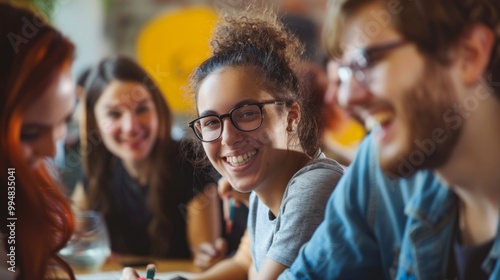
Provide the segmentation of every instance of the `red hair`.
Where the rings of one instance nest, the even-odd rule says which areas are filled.
[[[73,44],[31,11],[6,4],[0,4],[0,36],[8,39],[0,41],[0,110],[1,114],[0,125],[1,158],[0,165],[2,184],[8,180],[7,168],[15,168],[15,227],[15,244],[7,244],[7,239],[2,240],[6,249],[15,246],[15,257],[16,271],[20,268],[19,279],[44,279],[48,274],[50,265],[57,264],[74,280],[74,276],[70,268],[57,254],[60,249],[65,246],[73,231],[74,223],[68,200],[58,188],[44,165],[40,165],[35,169],[29,167],[22,154],[20,139],[20,132],[23,121],[22,116],[28,105],[41,96],[46,90],[48,86],[61,72],[69,67],[73,58],[74,48]],[[7,221],[7,186],[2,188],[0,217],[1,221]],[[3,222],[0,230],[6,237],[9,230]]]

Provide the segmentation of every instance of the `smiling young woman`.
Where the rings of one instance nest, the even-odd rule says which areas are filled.
[[[211,39],[212,56],[200,65],[190,79],[195,98],[198,117],[189,123],[202,145],[207,157],[218,172],[222,174],[237,191],[247,193],[251,192],[248,225],[251,247],[252,265],[245,264],[234,258],[223,262],[199,277],[201,279],[244,279],[248,276],[258,279],[274,279],[294,261],[302,244],[306,243],[323,218],[326,201],[344,171],[337,162],[326,158],[319,148],[320,141],[319,136],[322,122],[320,109],[304,101],[303,89],[294,71],[299,59],[302,48],[297,39],[286,31],[272,11],[247,11],[240,14],[222,16]]]
[[[185,158],[180,143],[171,137],[173,118],[170,109],[158,87],[147,73],[134,60],[121,56],[105,59],[93,70],[86,85],[86,95],[84,99],[85,116],[82,131],[83,160],[86,178],[84,184],[77,187],[73,196],[75,203],[81,208],[89,208],[103,213],[110,232],[113,253],[176,258],[190,258],[198,245],[204,242],[213,242],[220,234],[219,208],[215,180],[209,175],[210,169],[196,170]]]

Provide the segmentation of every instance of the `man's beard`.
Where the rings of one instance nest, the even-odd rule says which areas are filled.
[[[452,109],[454,104],[459,104],[456,90],[445,66],[436,63],[428,60],[422,78],[416,83],[415,87],[403,93],[402,104],[402,109],[399,113],[406,127],[401,133],[407,133],[405,148],[394,158],[385,161],[380,167],[390,175],[396,174],[397,177],[408,177],[418,170],[427,169],[433,169],[441,166],[448,161],[455,146],[459,139],[463,129],[463,124],[453,128],[444,115]],[[439,141],[435,141],[438,131],[441,136]]]

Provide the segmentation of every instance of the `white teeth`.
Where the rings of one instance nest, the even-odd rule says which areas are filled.
[[[226,157],[226,161],[230,164],[234,166],[240,166],[248,162],[257,152],[257,150],[253,150],[244,154],[236,156],[230,156]]]
[[[377,126],[378,126],[388,121],[393,118],[393,113],[389,112],[382,112],[384,113],[380,113],[368,116],[365,120],[365,127],[367,131],[370,131]]]

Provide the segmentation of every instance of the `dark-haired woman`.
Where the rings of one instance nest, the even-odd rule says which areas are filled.
[[[321,114],[315,105],[304,100],[294,68],[297,64],[302,49],[297,39],[288,33],[271,11],[248,11],[239,14],[224,16],[220,19],[212,39],[212,56],[198,67],[191,77],[191,83],[195,98],[198,117],[189,123],[201,143],[207,157],[220,174],[239,192],[251,192],[249,205],[248,234],[244,236],[235,256],[219,263],[195,279],[274,279],[295,260],[302,245],[307,242],[323,219],[327,200],[343,173],[342,167],[333,160],[326,158],[319,148],[319,133],[321,125]],[[135,279],[134,272],[126,268],[121,280]]]
[[[322,124],[319,106],[307,99],[306,89],[302,88],[294,71],[302,49],[297,39],[288,33],[271,11],[247,11],[242,14],[224,17],[220,20],[212,39],[212,56],[198,67],[191,79],[198,115],[190,124],[202,144],[207,157],[220,174],[239,192],[250,193],[248,225],[249,242],[243,242],[240,248],[243,252],[245,244],[250,244],[251,265],[238,255],[217,265],[198,278],[202,279],[274,279],[291,264],[297,256],[301,245],[308,241],[314,231],[323,219],[326,203],[343,172],[342,167],[336,162],[325,157],[319,148],[319,132]]]
[[[170,136],[173,119],[171,112],[158,87],[147,73],[134,61],[125,57],[119,56],[103,60],[92,72],[86,84],[84,101],[85,115],[82,131],[83,160],[86,179],[83,185],[78,186],[73,196],[75,202],[80,208],[97,210],[103,214],[109,229],[113,253],[118,256],[122,254],[171,258],[190,258],[202,242],[214,242],[220,235],[219,201],[216,192],[216,184],[209,174],[210,169],[195,169],[188,159],[180,152],[190,147],[184,147]]]

